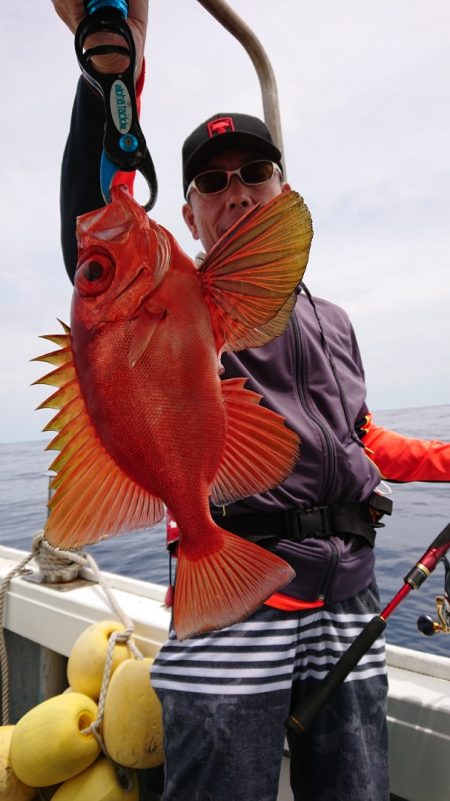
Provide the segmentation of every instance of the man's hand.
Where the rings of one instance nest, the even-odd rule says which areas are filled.
[[[143,59],[148,17],[148,0],[129,0],[127,21],[133,36],[136,50],[136,80],[139,76],[141,71]],[[86,16],[86,12],[83,0],[51,0],[58,15],[74,34],[79,24]],[[95,68],[100,71],[113,73],[121,71],[128,65],[124,64],[124,57],[112,54],[107,56],[102,56],[93,60]],[[122,38],[106,34],[91,37],[88,43],[89,47],[99,44],[110,43],[123,44]]]

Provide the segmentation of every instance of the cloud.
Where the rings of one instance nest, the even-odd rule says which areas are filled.
[[[364,358],[371,407],[383,408],[450,403],[450,383],[448,367],[450,168],[448,137],[450,126],[450,51],[448,47],[450,8],[446,0],[380,0],[376,4],[358,0],[305,0],[284,0],[275,8],[272,0],[232,0],[233,7],[253,28],[269,54],[277,78],[289,181],[303,194],[314,216],[315,237],[306,279],[311,291],[343,305],[351,315]],[[59,242],[59,170],[78,73],[72,38],[48,3],[6,4],[0,11],[4,99],[8,123],[1,128],[2,176],[0,295],[0,332],[1,342],[0,441],[36,438],[44,421],[33,409],[43,396],[39,387],[28,388],[42,367],[28,362],[40,349],[39,334],[54,330],[56,316],[68,319],[71,289],[63,268]],[[143,101],[142,125],[158,172],[160,191],[153,217],[171,230],[191,256],[197,251],[181,219],[180,143],[193,127],[215,111],[236,110],[262,115],[260,91],[254,69],[240,45],[198,4],[175,0],[151,4],[146,56],[148,72]]]

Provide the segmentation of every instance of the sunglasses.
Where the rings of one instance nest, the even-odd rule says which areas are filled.
[[[188,198],[190,191],[194,188],[202,195],[214,195],[222,192],[228,188],[232,175],[237,175],[243,184],[250,186],[260,185],[269,182],[275,173],[282,174],[280,167],[274,162],[267,160],[256,160],[248,163],[234,170],[227,170],[221,169],[205,171],[196,176],[190,183],[186,192],[186,198]]]

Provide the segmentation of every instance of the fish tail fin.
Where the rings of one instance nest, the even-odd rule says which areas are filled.
[[[206,534],[212,536],[217,546],[201,557],[186,552],[180,543],[175,588],[174,615],[174,626],[178,639],[182,640],[190,636],[230,626],[248,617],[275,592],[287,584],[295,575],[293,569],[281,558],[245,539],[227,532],[212,522],[213,528]]]

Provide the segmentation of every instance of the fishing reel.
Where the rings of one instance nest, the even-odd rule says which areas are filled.
[[[422,615],[418,618],[417,623],[418,630],[426,636],[432,636],[437,633],[450,633],[450,561],[445,557],[442,558],[445,570],[445,595],[440,595],[435,597],[437,620],[435,620],[429,615]]]

